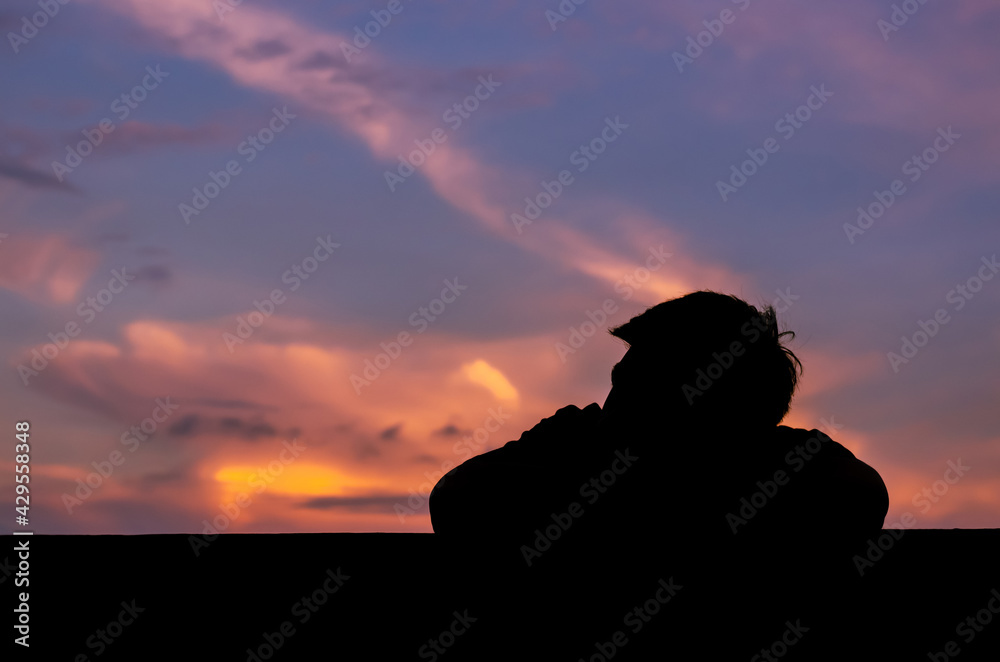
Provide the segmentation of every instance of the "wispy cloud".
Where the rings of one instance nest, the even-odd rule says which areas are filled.
[[[61,181],[50,171],[40,170],[27,164],[8,159],[0,158],[0,176],[34,188],[63,190],[62,191],[78,193],[80,189],[65,181]]]

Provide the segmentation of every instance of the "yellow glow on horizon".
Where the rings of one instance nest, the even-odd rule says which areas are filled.
[[[462,370],[465,377],[474,383],[483,386],[492,392],[496,398],[507,400],[516,400],[519,396],[518,391],[501,372],[482,359],[478,359],[472,363],[462,365]]]
[[[346,491],[354,488],[370,486],[369,481],[342,473],[326,465],[292,463],[287,465],[279,461],[273,461],[268,464],[252,465],[233,465],[220,468],[214,475],[214,479],[231,492],[243,491],[251,494],[263,492],[298,496],[321,496],[344,495]]]

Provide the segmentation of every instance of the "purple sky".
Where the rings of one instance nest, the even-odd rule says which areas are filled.
[[[564,18],[557,2],[290,2],[186,0],[71,0],[48,18],[34,1],[10,0],[0,10],[0,86],[0,347],[9,370],[0,387],[0,422],[31,421],[31,524],[40,534],[197,532],[217,517],[227,531],[430,531],[425,494],[442,471],[476,453],[501,445],[566,404],[602,403],[624,347],[603,331],[656,303],[698,289],[715,289],[776,306],[806,371],[786,425],[823,429],[882,473],[891,493],[888,527],[909,511],[920,528],[995,527],[1000,519],[997,361],[1000,339],[999,189],[1000,9],[990,1],[806,4],[788,1],[584,3]]]

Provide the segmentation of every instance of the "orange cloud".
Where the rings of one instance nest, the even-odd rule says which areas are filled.
[[[473,362],[462,365],[462,373],[470,382],[485,387],[498,399],[516,401],[518,397],[518,391],[501,372],[482,359],[478,359]]]
[[[149,413],[156,398],[170,397],[179,410],[157,430],[154,444],[140,447],[80,511],[94,512],[98,503],[168,503],[197,522],[233,500],[254,474],[275,464],[292,428],[307,451],[295,462],[277,467],[273,481],[257,496],[238,526],[266,526],[270,519],[316,531],[330,526],[330,516],[346,518],[357,508],[371,514],[365,526],[392,512],[390,494],[405,499],[409,491],[441,475],[444,464],[463,461],[469,452],[454,447],[496,413],[501,425],[486,438],[476,432],[476,452],[501,445],[565,404],[546,392],[564,376],[551,339],[542,337],[491,342],[468,340],[430,333],[418,337],[419,351],[410,346],[359,395],[348,380],[351,372],[362,368],[371,351],[317,341],[277,344],[256,335],[230,354],[214,325],[139,320],[124,327],[121,343],[73,342],[33,386],[53,397],[112,417],[120,431],[106,440],[77,436],[74,456],[89,457],[79,446],[88,443],[94,460],[104,461],[120,434]],[[76,475],[64,466],[40,473],[53,485],[46,493],[56,495],[75,488],[75,478],[93,471],[85,462]],[[381,530],[428,530],[426,515],[402,522],[393,513],[394,523]],[[188,443],[176,427],[186,417],[192,427],[205,430]],[[252,415],[263,433],[249,437],[239,419]],[[304,505],[310,498],[345,498],[313,508]],[[177,475],[171,480],[149,482],[147,476],[164,472]],[[331,337],[328,331],[302,321],[316,336]],[[520,397],[530,397],[530,406],[520,409]],[[63,506],[54,495],[53,509]]]

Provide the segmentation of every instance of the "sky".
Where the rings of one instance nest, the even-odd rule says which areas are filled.
[[[698,2],[360,2],[189,0],[7,0],[0,10],[0,355],[0,420],[14,444],[17,421],[30,423],[30,526],[38,533],[120,534],[225,532],[432,531],[425,496],[442,473],[473,455],[501,446],[567,404],[603,403],[625,346],[605,331],[663,300],[703,289],[732,293],[756,305],[774,305],[805,370],[785,425],[823,430],[881,473],[891,494],[886,526],[995,528],[1000,520],[1000,429],[998,419],[1000,141],[1000,7],[990,0],[814,3],[751,0]],[[13,494],[14,461],[8,453],[2,482]]]

